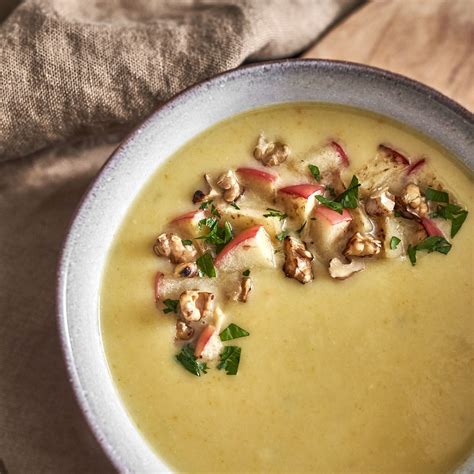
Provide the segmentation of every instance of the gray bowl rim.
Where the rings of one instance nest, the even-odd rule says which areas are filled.
[[[65,297],[67,268],[70,262],[69,253],[73,238],[74,224],[84,210],[84,203],[102,183],[105,173],[119,157],[119,152],[147,126],[150,120],[159,119],[160,114],[177,103],[186,101],[189,95],[197,93],[205,86],[216,86],[223,80],[265,68],[271,68],[273,73],[294,67],[309,66],[330,71],[339,69],[350,74],[366,74],[379,81],[388,81],[423,94],[452,112],[474,132],[474,114],[457,102],[438,91],[418,81],[384,69],[355,62],[327,59],[299,58],[264,61],[243,65],[217,74],[187,87],[159,105],[125,136],[111,154],[87,188],[75,209],[70,219],[63,243],[56,273],[56,314],[58,330],[65,364],[74,395],[81,411],[91,431],[112,464],[120,472],[124,471],[124,467],[114,447],[109,444],[100,425],[92,410],[81,380],[76,369],[74,355],[69,338],[68,320]],[[469,472],[474,463],[474,456],[470,455],[465,465],[460,466],[459,472],[463,474]],[[474,156],[461,160],[472,172],[474,169]]]

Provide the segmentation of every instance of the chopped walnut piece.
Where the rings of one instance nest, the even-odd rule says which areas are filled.
[[[233,293],[231,298],[236,301],[246,302],[248,298],[249,294],[252,289],[252,280],[251,278],[247,276],[248,277],[243,277],[239,283],[238,290]]]
[[[194,205],[195,204],[200,203],[204,201],[206,197],[206,194],[200,190],[196,190],[193,195],[192,201]]]
[[[191,339],[194,334],[194,329],[185,322],[183,321],[178,320],[176,324],[176,339],[183,340],[187,340]]]
[[[402,192],[401,197],[401,202],[406,206],[406,210],[411,213],[421,217],[425,216],[428,212],[428,206],[425,198],[421,194],[419,186],[413,183],[409,183]]]
[[[334,258],[330,261],[329,268],[329,273],[332,278],[341,280],[345,279],[349,277],[353,274],[357,272],[361,271],[365,269],[365,265],[362,261],[354,260],[349,263],[345,264],[338,258]]]
[[[203,318],[206,318],[212,314],[214,303],[214,294],[196,290],[186,290],[179,296],[179,305],[180,313],[186,321],[198,321]]]
[[[364,257],[377,255],[381,252],[382,245],[381,241],[368,234],[364,235],[357,231],[349,240],[343,253],[345,256],[349,256]]]
[[[196,263],[194,262],[189,262],[185,263],[181,263],[176,266],[174,271],[175,275],[176,275],[187,278],[195,277],[198,273],[198,268]]]
[[[243,192],[243,187],[239,183],[236,174],[231,170],[230,170],[220,176],[216,184],[221,188],[225,190],[223,197],[226,202],[233,202],[240,197]]]
[[[393,195],[388,191],[388,188],[380,188],[374,193],[369,197],[365,205],[365,208],[368,214],[372,216],[386,216],[392,213],[394,209],[395,205],[395,199]]]
[[[288,145],[284,144],[280,142],[268,142],[262,132],[259,136],[257,144],[254,150],[254,157],[258,160],[262,162],[264,166],[276,166],[284,162],[288,158],[290,151]]]
[[[313,259],[313,255],[307,249],[305,244],[290,236],[287,236],[284,240],[285,261],[283,269],[286,276],[290,278],[293,278],[303,284],[307,283],[313,280],[314,276],[311,263]]]
[[[161,256],[169,258],[172,263],[182,263],[194,261],[196,259],[197,253],[194,245],[183,245],[182,240],[178,235],[171,233],[163,233],[157,237],[156,241],[153,247],[153,250],[157,256]]]

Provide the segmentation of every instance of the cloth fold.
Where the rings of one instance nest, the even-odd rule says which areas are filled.
[[[126,130],[140,121],[158,104],[189,85],[222,71],[235,67],[248,59],[260,60],[294,55],[315,40],[334,20],[354,6],[357,0],[94,0],[24,0],[0,26],[0,159],[7,159],[26,155],[52,144],[80,136],[103,134],[112,130]]]

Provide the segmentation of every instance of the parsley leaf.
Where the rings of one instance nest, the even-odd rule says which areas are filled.
[[[244,276],[248,277],[250,274],[250,269],[245,270],[242,274]]]
[[[278,220],[283,220],[287,218],[288,217],[287,214],[280,211],[276,209],[268,208],[265,209],[270,212],[267,213],[262,216],[267,218],[270,217],[277,217],[280,219]]]
[[[312,175],[316,181],[320,182],[321,177],[319,168],[315,165],[309,164],[308,167]]]
[[[186,246],[192,245],[192,240],[182,240],[182,244]]]
[[[209,229],[209,233],[196,238],[203,240],[208,243],[216,245],[216,249],[217,253],[229,242],[233,239],[233,232],[232,227],[230,223],[226,221],[223,226],[218,224],[217,220],[213,218],[207,218],[212,220],[212,222],[209,222],[210,226],[206,224]]]
[[[197,259],[196,263],[201,274],[208,276],[210,278],[216,277],[216,270],[214,264],[213,259],[210,253],[206,252]]]
[[[451,249],[452,245],[443,237],[439,236],[431,236],[426,238],[414,246],[409,245],[407,251],[411,264],[414,265],[416,264],[416,252],[422,250],[426,251],[429,253],[436,251],[445,255],[448,254]]]
[[[237,210],[240,210],[240,208],[236,203],[235,201],[234,201],[229,204]]]
[[[361,185],[358,180],[358,178],[354,175],[348,188],[335,199],[335,201],[340,202],[344,208],[355,209],[358,205],[358,189]]]
[[[462,226],[468,215],[468,211],[454,204],[448,204],[444,206],[438,206],[435,217],[439,217],[443,218],[447,220],[451,220],[451,237],[453,238],[458,232]]]
[[[215,204],[211,204],[211,214],[217,217],[218,218],[222,217],[221,216],[217,209],[214,205]]]
[[[204,201],[199,207],[199,209],[204,210],[208,208],[208,206],[212,204],[213,202],[213,200],[208,200],[210,201]]]
[[[237,346],[226,346],[220,356],[220,362],[217,367],[219,369],[224,369],[227,375],[236,375],[238,371],[241,353],[241,348]]]
[[[402,240],[395,236],[392,236],[390,242],[390,249],[395,250],[398,246],[401,241]]]
[[[432,188],[427,188],[425,192],[425,196],[428,200],[433,201],[447,203],[449,203],[449,196],[447,192],[436,190]]]
[[[276,239],[280,241],[283,241],[288,235],[288,231],[284,231],[280,232],[280,233],[276,235]]]
[[[233,323],[231,323],[226,329],[221,332],[220,337],[221,341],[226,341],[242,337],[245,337],[251,335],[247,331]]]
[[[179,302],[179,300],[165,299],[163,302],[165,306],[164,310],[162,311],[166,314],[172,312],[177,313],[177,309]]]
[[[175,356],[178,362],[187,370],[198,377],[202,375],[207,373],[208,368],[206,363],[199,362],[195,356],[193,348],[189,345],[182,346],[182,348],[180,353]]]
[[[341,214],[343,213],[343,205],[339,202],[333,201],[324,197],[325,196],[318,196],[317,194],[316,199],[320,202],[325,206]]]

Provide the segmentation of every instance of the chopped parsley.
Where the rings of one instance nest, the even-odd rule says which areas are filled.
[[[425,192],[425,196],[428,200],[433,201],[445,203],[449,203],[449,196],[447,192],[436,190],[432,188],[427,188]]]
[[[250,274],[250,269],[245,270],[242,274],[243,276],[248,277]]]
[[[177,309],[179,302],[179,300],[165,299],[163,302],[165,306],[164,310],[162,311],[166,314],[172,312],[177,313]]]
[[[213,200],[208,200],[210,201],[204,201],[199,207],[199,209],[204,210],[208,208],[208,206],[212,204],[213,202]]]
[[[348,188],[335,199],[336,202],[340,202],[344,208],[355,209],[358,205],[358,188],[361,187],[357,177],[354,175]]]
[[[227,341],[232,340],[237,338],[249,336],[249,332],[248,332],[242,328],[233,323],[231,323],[226,329],[221,332],[220,337],[221,341]]]
[[[182,348],[180,353],[175,356],[178,362],[187,370],[198,377],[202,375],[207,373],[208,368],[206,363],[199,362],[194,354],[193,348],[189,345],[182,346]]]
[[[220,362],[217,366],[218,369],[224,369],[227,375],[236,375],[238,371],[241,353],[241,348],[237,346],[226,346],[220,356]]]
[[[240,208],[236,203],[235,201],[234,201],[229,204],[237,210],[240,210]]]
[[[213,259],[210,253],[206,252],[197,259],[196,262],[201,276],[204,275],[208,276],[210,278],[216,277],[216,270],[214,264]]]
[[[452,245],[443,237],[439,236],[431,236],[426,238],[417,244],[413,246],[409,244],[407,251],[411,264],[414,265],[416,264],[416,252],[421,250],[426,251],[430,253],[435,251],[447,255],[451,249]]]
[[[266,208],[266,211],[270,211],[262,216],[267,218],[270,217],[276,217],[280,219],[278,220],[283,220],[287,218],[288,217],[287,214],[280,211],[276,209],[270,208]]]
[[[390,249],[395,250],[398,246],[401,241],[402,240],[395,236],[392,236],[390,242]]]
[[[193,245],[192,244],[192,240],[182,240],[182,244],[185,246]]]
[[[316,181],[320,182],[321,177],[319,168],[315,165],[309,164],[308,167],[312,175]]]
[[[451,220],[451,238],[453,238],[458,232],[462,226],[468,215],[468,211],[454,204],[447,204],[443,206],[438,206],[437,210],[432,217],[440,217],[447,220]]]
[[[285,230],[276,235],[276,239],[280,241],[283,241],[288,235],[288,231]]]
[[[324,197],[325,196],[318,196],[317,194],[316,199],[320,202],[326,207],[335,211],[342,215],[343,212],[343,205],[339,202],[333,201]]]
[[[208,243],[212,244],[216,246],[216,251],[219,252],[226,244],[232,240],[233,236],[233,232],[232,227],[230,223],[226,221],[224,225],[220,225],[217,219],[211,217],[200,221],[204,224],[202,226],[208,227],[209,231],[208,233],[196,238],[203,240]]]

